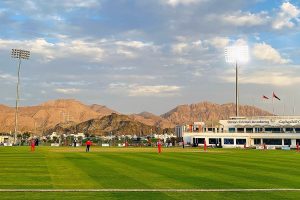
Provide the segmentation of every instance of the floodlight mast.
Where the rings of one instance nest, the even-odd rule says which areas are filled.
[[[238,66],[236,61],[235,65],[236,69],[236,88],[235,86],[236,92],[236,117],[240,116],[239,115],[239,105],[238,107],[239,103],[239,95],[238,80]]]
[[[14,139],[14,144],[16,145],[18,129],[18,112],[19,94],[19,90],[20,76],[21,60],[24,59],[29,59],[30,55],[30,51],[23,50],[19,49],[12,49],[11,56],[12,58],[16,58],[19,59],[18,66],[18,77],[17,81],[16,96],[15,113],[15,122]]]
[[[238,77],[238,62],[245,63],[247,62],[249,58],[248,53],[248,46],[231,46],[226,48],[225,49],[225,59],[227,63],[235,63],[236,77],[235,91],[236,101],[236,117],[240,116],[239,115],[239,96]]]

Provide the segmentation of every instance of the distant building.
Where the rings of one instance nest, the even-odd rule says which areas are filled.
[[[54,132],[50,135],[49,136],[52,141],[54,137],[58,138],[60,136],[56,133],[58,132]]]
[[[184,140],[185,144],[198,145],[203,145],[205,140],[207,145],[219,146],[231,148],[233,147],[254,146],[265,145],[277,147],[289,146],[290,147],[296,147],[297,143],[300,143],[300,116],[261,116],[259,117],[232,117],[228,120],[221,120],[216,124],[212,124],[208,125],[203,122],[195,122],[192,124],[177,125],[175,128],[176,135]]]
[[[73,136],[78,139],[80,137],[83,139],[87,138],[86,137],[84,133],[78,133],[74,134],[69,134],[72,136]]]
[[[1,133],[0,136],[0,144],[3,144],[1,145],[7,146],[13,144],[14,140],[14,137],[13,136],[9,134]]]

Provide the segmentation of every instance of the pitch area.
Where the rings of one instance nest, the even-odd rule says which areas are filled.
[[[78,148],[66,147],[38,147],[35,152],[30,152],[28,147],[0,147],[0,179],[1,199],[33,199],[37,198],[50,199],[82,199],[88,197],[107,199],[196,199],[204,198],[223,199],[256,199],[260,198],[275,199],[298,199],[300,191],[292,190],[271,191],[267,189],[300,189],[300,154],[295,151],[270,150],[266,151],[237,149],[209,149],[207,153],[197,148],[164,148],[162,154],[158,154],[155,148],[110,148],[92,147],[91,152],[86,153],[83,147]],[[145,189],[150,191],[100,191],[102,189]],[[190,189],[195,190],[207,189],[209,191],[185,191]],[[243,189],[266,189],[267,190],[249,191]],[[50,190],[49,192],[39,192],[38,189]],[[22,191],[8,191],[11,189],[22,189]],[[229,191],[232,189],[241,189],[241,191]],[[53,189],[61,189],[62,191],[50,191]],[[99,189],[99,191],[88,191],[90,189]],[[175,189],[182,190],[176,193]],[[69,191],[78,189],[80,191]]]

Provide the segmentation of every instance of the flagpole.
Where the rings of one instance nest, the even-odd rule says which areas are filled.
[[[236,60],[236,89],[235,87],[236,91],[236,117],[240,116],[239,115],[239,97],[238,82],[238,65]]]
[[[253,112],[252,116],[254,117],[255,115],[254,102],[254,96],[252,99],[252,104]]]
[[[273,115],[275,115],[274,110],[274,93],[273,91],[272,100],[272,105]]]
[[[293,98],[293,114],[295,117],[295,95]]]

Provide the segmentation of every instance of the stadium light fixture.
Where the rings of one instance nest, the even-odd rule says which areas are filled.
[[[237,45],[235,46],[230,46],[225,48],[225,59],[227,63],[235,63],[236,73],[236,86],[235,90],[236,94],[236,117],[240,116],[239,115],[239,97],[238,78],[238,63],[247,63],[249,60],[249,53],[248,46],[244,45]]]
[[[19,49],[12,49],[11,53],[11,57],[19,60],[18,65],[18,77],[17,81],[16,96],[15,113],[15,123],[14,140],[14,144],[16,144],[18,129],[18,110],[19,96],[19,92],[20,74],[21,60],[24,59],[29,59],[30,55],[30,51],[23,50]]]

